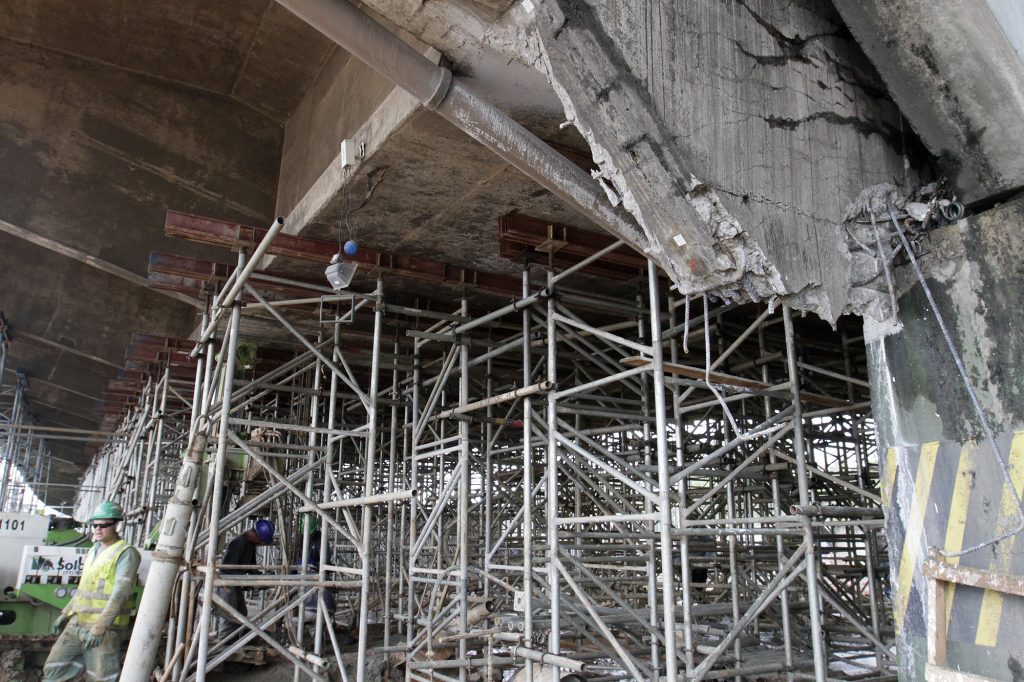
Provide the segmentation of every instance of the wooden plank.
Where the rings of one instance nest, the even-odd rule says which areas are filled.
[[[666,362],[664,366],[665,372],[674,375],[703,381],[707,375],[713,383],[717,384],[762,391],[772,390],[774,386],[758,381],[713,371],[708,375],[703,368],[670,363]],[[808,392],[801,392],[800,397],[802,402],[830,407],[850,407],[850,402]],[[641,357],[630,357],[620,360],[622,364],[633,367],[640,367],[650,364],[650,359]]]
[[[1005,594],[1009,594],[1024,597],[1024,576],[1005,574],[971,567],[950,565],[942,561],[928,560],[923,563],[922,570],[927,577],[944,582],[952,583],[996,591]]]
[[[946,584],[930,577],[927,581],[927,590],[928,608],[927,619],[928,661],[929,665],[944,666],[947,658],[947,635]]]

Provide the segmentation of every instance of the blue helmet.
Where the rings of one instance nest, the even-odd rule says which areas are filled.
[[[275,531],[275,526],[270,520],[261,519],[256,522],[255,526],[255,530],[260,540],[261,544],[269,544],[272,542]]]

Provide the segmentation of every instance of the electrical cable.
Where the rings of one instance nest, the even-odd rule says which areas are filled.
[[[704,315],[705,372],[705,382],[708,388],[722,407],[727,418],[737,438],[743,441],[747,441],[759,438],[789,426],[786,422],[766,428],[752,431],[744,431],[740,429],[727,403],[711,382],[710,375],[711,371],[710,342],[709,308],[708,297],[705,292],[703,295]]]

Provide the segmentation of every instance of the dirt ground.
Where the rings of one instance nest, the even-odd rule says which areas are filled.
[[[290,662],[278,660],[263,666],[251,666],[244,664],[228,664],[221,670],[208,674],[206,679],[210,682],[275,682],[293,679],[293,667]],[[370,656],[366,672],[366,682],[382,682],[386,681],[385,674],[386,658],[382,656]],[[345,656],[346,668],[350,679],[355,679],[355,654]],[[333,682],[342,680],[339,670],[333,669],[330,674],[330,678]],[[299,678],[300,682],[307,682],[311,678],[301,672]]]

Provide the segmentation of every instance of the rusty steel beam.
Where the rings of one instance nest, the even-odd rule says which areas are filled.
[[[499,240],[502,256],[521,262],[524,254],[536,253],[538,259],[547,260],[550,252],[555,264],[562,267],[569,267],[613,244],[616,240],[613,236],[518,214],[509,214],[499,219]],[[641,270],[647,267],[647,261],[643,256],[624,244],[583,271],[621,280],[634,279]]]
[[[926,559],[922,564],[922,572],[926,577],[943,582],[950,583],[996,591],[1001,593],[1024,597],[1024,576],[1002,573],[966,566],[949,564],[939,558]]]
[[[159,287],[169,286],[180,290],[187,289],[196,295],[214,294],[221,284],[226,281],[234,270],[235,266],[224,263],[203,260],[153,251],[150,255],[148,273],[152,286]],[[312,280],[287,273],[259,270],[249,280],[249,284],[261,291],[277,292],[298,297],[305,297],[313,294],[318,296],[322,294],[326,283],[322,280]],[[260,278],[260,274],[288,281],[270,281]],[[254,301],[253,297],[247,297],[246,301]]]
[[[362,246],[357,254],[345,259],[368,267],[372,270],[380,270],[398,276],[460,287],[468,287],[482,291],[503,295],[520,295],[522,286],[520,278],[456,266],[434,260],[386,252]],[[169,210],[165,222],[165,234],[203,243],[233,248],[252,248],[266,235],[267,229],[216,220]],[[338,250],[336,242],[283,234],[279,234],[268,251],[269,254],[327,265]]]
[[[168,275],[151,271],[148,274],[148,279],[149,287],[158,290],[172,291],[186,295],[201,300],[206,295],[210,293],[206,288],[201,280],[191,278],[187,278],[176,275]]]

